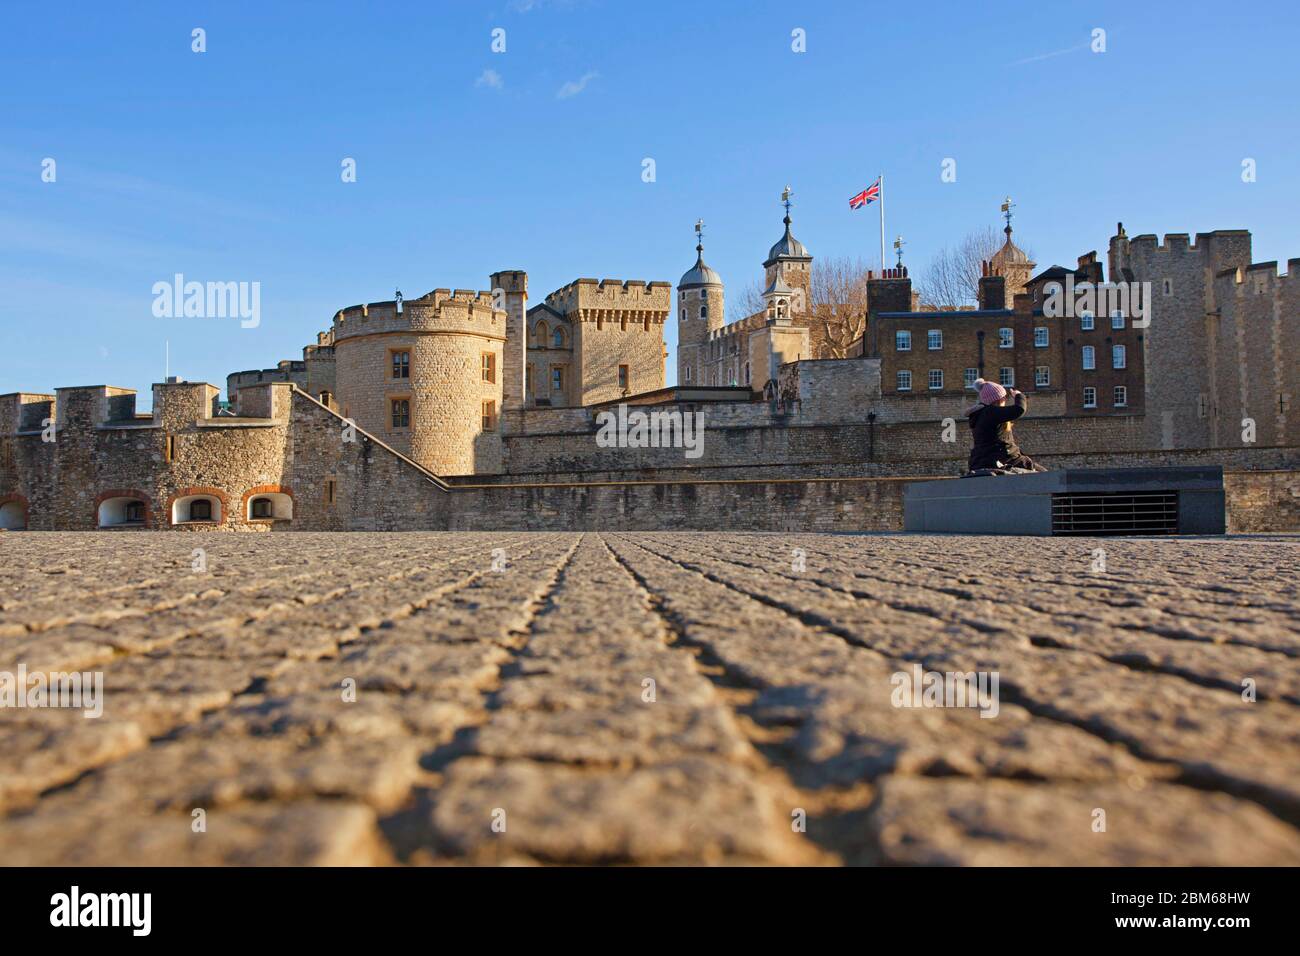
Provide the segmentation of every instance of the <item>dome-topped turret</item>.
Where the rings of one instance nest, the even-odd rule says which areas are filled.
[[[1004,244],[989,258],[995,274],[1011,278],[1015,274],[1023,274],[1025,279],[1036,264],[1030,260],[1029,255],[1012,242],[1012,211],[1015,205],[1009,195],[1002,205],[1001,210],[1006,221],[1004,231],[1006,238]]]
[[[1029,256],[1014,243],[1011,238],[1012,230],[1009,224],[1004,229],[1006,236],[1005,244],[992,256],[991,260],[994,266],[1023,265],[1030,264]]]
[[[697,260],[694,266],[683,275],[678,285],[678,289],[687,289],[705,286],[722,286],[723,283],[719,274],[705,263],[702,258],[702,244],[697,246]]]
[[[771,247],[768,257],[764,264],[768,265],[780,259],[811,259],[810,255],[803,244],[792,235],[791,228],[791,220],[787,210],[787,214],[784,219],[785,229],[784,233],[780,240]]]

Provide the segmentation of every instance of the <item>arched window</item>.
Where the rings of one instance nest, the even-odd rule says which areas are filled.
[[[541,347],[545,347],[548,339],[548,326],[543,320],[535,326],[535,343]]]
[[[193,493],[175,497],[170,504],[170,520],[172,525],[191,523],[205,523],[209,522],[219,524],[226,519],[225,504],[217,494],[204,489],[189,489]]]
[[[17,500],[16,495],[14,500],[9,500],[0,505],[0,528],[7,530],[24,530],[27,526],[27,511],[23,500]]]
[[[247,492],[246,519],[252,521],[286,521],[293,519],[293,498],[285,489],[275,490],[279,486],[267,486]]]
[[[708,315],[708,309],[707,304],[700,306],[700,319],[707,319]]]
[[[561,349],[565,347],[565,340],[563,328],[555,328],[553,335],[553,348]]]
[[[96,515],[98,528],[107,528],[131,526],[143,526],[147,519],[147,504],[145,500],[132,494],[106,496],[98,505]]]

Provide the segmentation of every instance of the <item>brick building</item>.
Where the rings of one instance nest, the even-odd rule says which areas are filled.
[[[1101,317],[1087,310],[1045,308],[1049,296],[1070,284],[1078,290],[1103,283],[1104,274],[1095,252],[1079,258],[1076,270],[1054,266],[1031,278],[1024,278],[1024,269],[1033,264],[1011,242],[1009,225],[1006,246],[983,267],[984,276],[979,280],[979,308],[971,310],[896,311],[889,308],[911,299],[910,279],[903,267],[869,283],[872,307],[868,324],[869,355],[880,361],[881,395],[896,398],[951,399],[950,409],[973,398],[973,384],[979,377],[1021,390],[1031,397],[1031,406],[1039,413],[1080,416],[1141,414],[1145,405],[1144,330],[1134,325],[1134,315],[1119,309]],[[935,402],[917,403],[918,417],[933,414]],[[1011,281],[1000,272],[1009,266],[1015,278]]]

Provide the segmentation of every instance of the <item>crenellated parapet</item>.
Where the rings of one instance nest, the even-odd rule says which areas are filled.
[[[136,390],[104,385],[56,388],[57,428],[62,429],[69,426],[93,427],[109,422],[132,420],[135,416]]]
[[[216,386],[199,382],[169,382],[153,384],[153,423],[166,429],[179,430],[190,426],[197,422],[213,418],[220,391]]]
[[[546,296],[546,304],[560,313],[583,322],[594,322],[628,317],[649,318],[652,323],[664,323],[671,309],[671,286],[668,282],[654,281],[580,278]]]
[[[56,396],[54,394],[17,392],[0,395],[0,435],[11,435],[21,432],[37,431],[43,427],[43,422],[54,419],[55,415]]]
[[[421,465],[440,475],[494,470],[500,455],[495,423],[504,403],[505,351],[511,312],[491,291],[437,288],[418,298],[370,303],[339,310],[332,327],[336,393],[330,396],[331,406]]]
[[[1215,275],[1216,285],[1227,291],[1231,291],[1233,286],[1249,285],[1251,291],[1270,295],[1276,290],[1285,295],[1287,289],[1300,283],[1300,257],[1288,260],[1286,271],[1281,271],[1277,260],[1222,270]]]
[[[1212,246],[1234,239],[1250,238],[1249,230],[1216,230],[1209,232],[1197,233],[1195,242],[1191,241],[1190,233],[1166,233],[1162,243],[1156,234],[1142,234],[1129,238],[1128,242],[1131,250],[1176,255],[1204,252]]]
[[[1136,281],[1186,280],[1194,276],[1197,270],[1208,269],[1215,273],[1227,269],[1250,264],[1251,258],[1251,236],[1248,230],[1219,230],[1197,233],[1194,242],[1188,233],[1166,233],[1162,242],[1155,234],[1142,234],[1129,238],[1120,223],[1118,234],[1111,239],[1109,261],[1112,281],[1122,280],[1129,272]]]
[[[365,335],[418,332],[441,333],[456,333],[505,338],[507,312],[493,308],[493,295],[488,291],[436,289],[419,299],[404,300],[399,312],[396,300],[352,306],[341,310],[335,315],[332,330],[332,342],[336,347],[342,340]]]

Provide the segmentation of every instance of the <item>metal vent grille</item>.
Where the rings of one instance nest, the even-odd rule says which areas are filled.
[[[1178,522],[1178,491],[1158,492],[1054,494],[1052,506],[1052,534],[1059,535],[1177,534]]]

